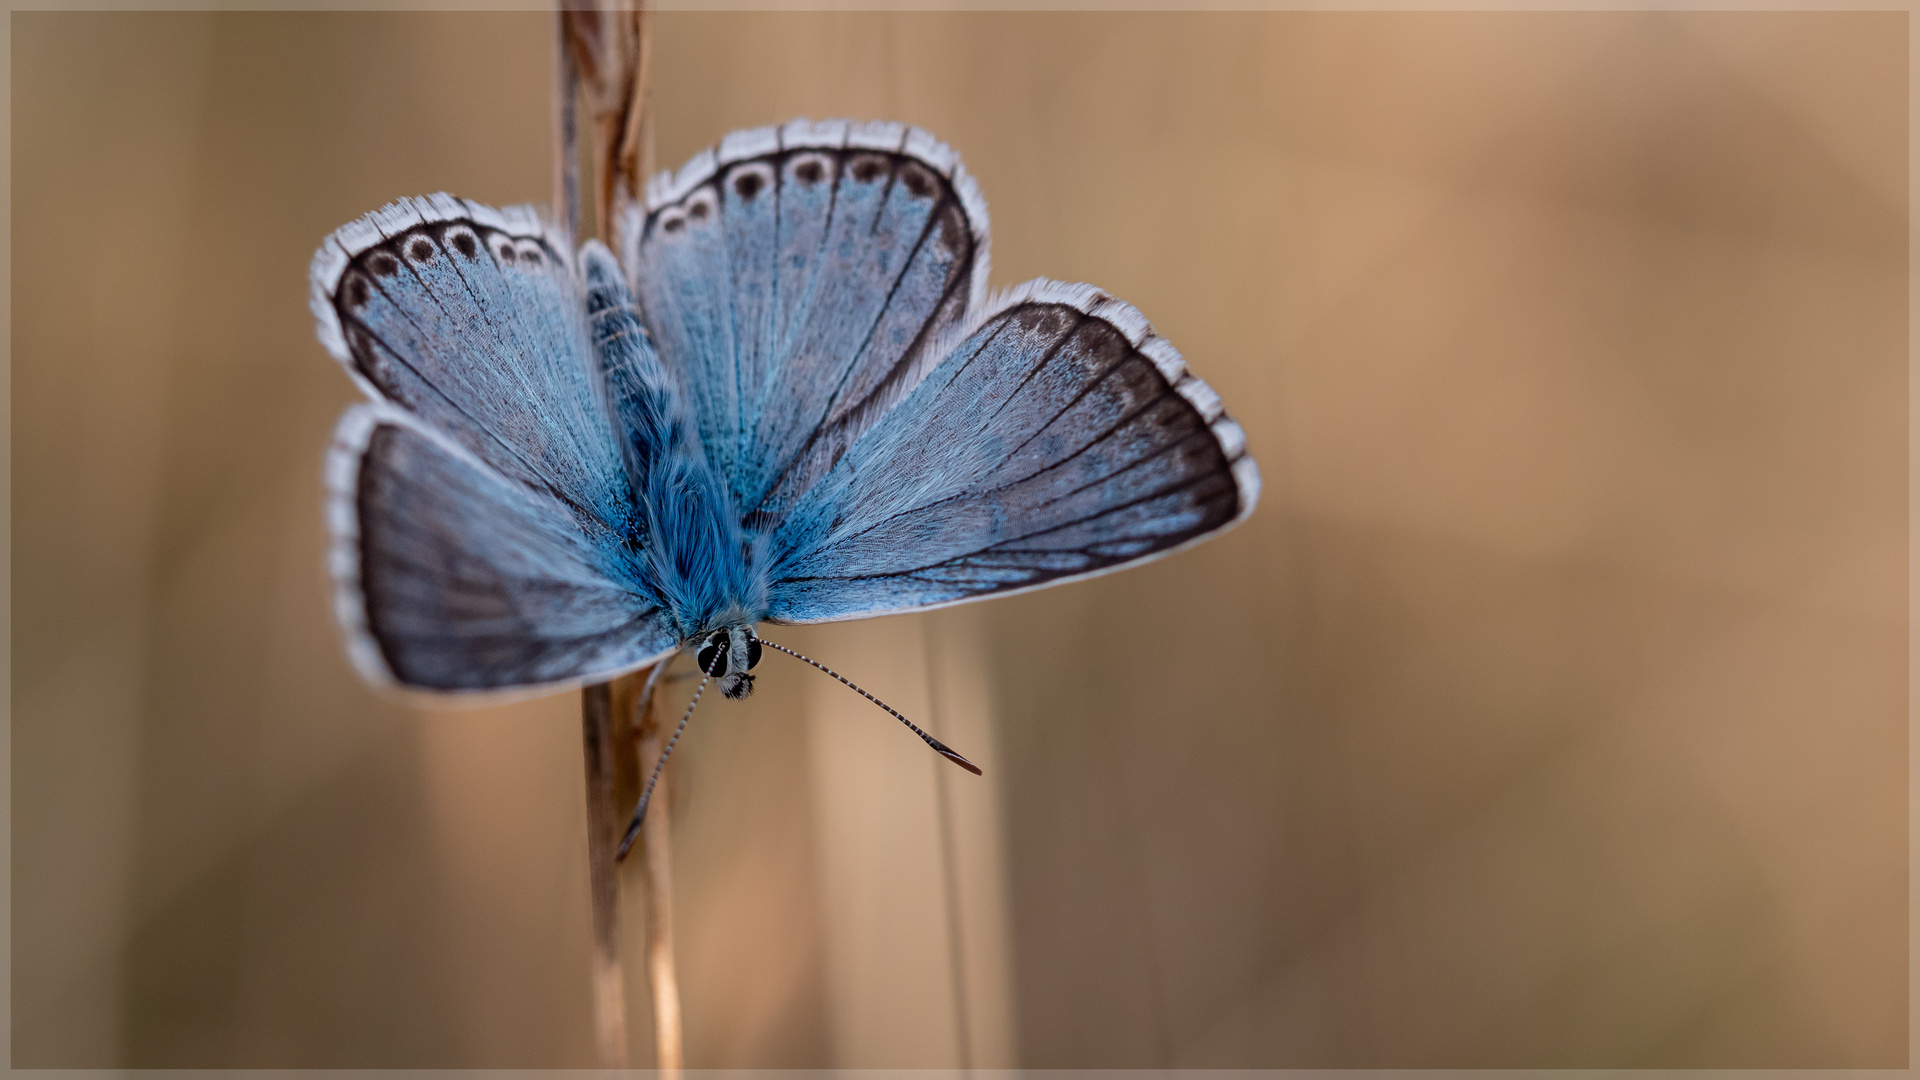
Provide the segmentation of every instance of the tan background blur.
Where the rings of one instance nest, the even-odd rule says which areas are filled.
[[[698,715],[677,766],[676,901],[692,1066],[1900,1066],[1907,1056],[1906,422],[1907,20],[1897,14],[1396,14],[665,14],[658,22],[658,160],[672,166],[731,128],[803,115],[895,118],[927,126],[961,151],[991,203],[995,284],[1043,275],[1094,282],[1140,305],[1242,419],[1268,484],[1259,513],[1232,536],[1128,574],[951,612],[781,634],[932,723],[988,772],[942,777],[924,748],[838,686],[770,657],[756,698]],[[351,387],[312,338],[304,270],[329,230],[397,196],[447,189],[496,204],[549,197],[549,31],[543,15],[15,14],[12,18],[12,1063],[22,1066],[522,1066],[591,1064],[580,739],[574,695],[470,713],[424,714],[371,697],[342,662],[323,571],[318,462]],[[953,852],[939,845],[940,783],[952,814]],[[634,1041],[648,1036],[635,964]]]

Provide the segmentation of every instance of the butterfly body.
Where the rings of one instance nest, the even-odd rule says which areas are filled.
[[[681,390],[652,347],[620,267],[604,247],[591,242],[581,250],[591,334],[628,472],[634,506],[627,548],[644,554],[643,586],[660,601],[683,646],[700,635],[725,628],[748,628],[766,616],[765,543],[744,528],[724,479],[709,462]]]
[[[731,698],[751,692],[758,624],[820,622],[936,607],[1090,576],[1173,552],[1246,518],[1257,498],[1258,476],[1239,428],[1138,311],[1092,287],[1037,280],[988,299],[986,206],[954,154],[922,131],[897,125],[799,122],[733,134],[674,175],[659,177],[620,228],[619,256],[593,241],[578,248],[528,209],[498,210],[442,195],[403,201],[339,230],[316,256],[312,277],[321,338],[373,400],[343,417],[328,464],[336,603],[356,665],[374,682],[458,698],[598,681],[688,649]]]

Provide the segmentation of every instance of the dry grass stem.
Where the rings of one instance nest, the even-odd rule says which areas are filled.
[[[681,1014],[672,938],[672,901],[670,843],[670,774],[663,773],[658,783],[641,833],[643,888],[646,899],[647,967],[654,1014],[656,1067],[666,1076],[677,1079],[683,1066]],[[649,771],[663,752],[669,733],[660,722],[657,695],[647,702],[645,712],[633,718],[640,759]]]
[[[562,8],[560,15],[568,58],[577,74],[576,84],[593,122],[595,172],[594,205],[601,240],[611,242],[612,223],[626,203],[637,199],[643,184],[645,110],[650,64],[650,16],[642,4],[601,1],[588,6]]]
[[[627,1041],[624,980],[620,962],[618,917],[619,901],[615,856],[622,825],[618,799],[618,760],[631,741],[616,737],[612,684],[604,683],[587,686],[581,691],[586,785],[589,872],[593,927],[592,984],[597,1056],[602,1067],[623,1068],[627,1067]]]
[[[646,108],[650,50],[649,17],[642,4],[602,0],[587,5],[565,0],[557,15],[556,160],[555,211],[579,237],[582,211],[579,178],[578,108],[584,103],[591,121],[594,228],[600,240],[615,247],[614,227],[623,208],[640,197],[644,169],[651,166]],[[617,851],[628,813],[638,796],[639,752],[657,761],[661,741],[651,702],[641,711],[641,690],[652,668],[583,690],[583,726],[586,750],[590,885],[593,905],[595,1030],[602,1066],[627,1067],[625,996],[619,949]],[[676,1078],[682,1066],[680,1009],[672,946],[669,812],[664,790],[651,809],[642,836],[644,854],[641,884],[647,913],[647,967],[653,1008],[657,1068]]]

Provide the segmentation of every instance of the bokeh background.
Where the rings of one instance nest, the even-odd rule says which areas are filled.
[[[962,152],[992,207],[994,281],[1086,279],[1140,305],[1242,419],[1268,485],[1258,514],[1228,537],[1128,574],[930,615],[782,633],[929,723],[988,770],[965,778],[836,684],[770,658],[756,698],[699,714],[676,762],[676,900],[689,1062],[695,1066],[1901,1066],[1907,1059],[1907,17],[1902,13],[663,14],[657,22],[657,160],[671,167],[730,129],[806,115],[892,118],[927,126]],[[304,272],[329,230],[397,196],[447,189],[496,204],[549,199],[551,37],[543,14],[13,14],[11,18],[12,1063],[22,1066],[535,1066],[592,1064],[578,697],[456,713],[422,712],[370,695],[342,660],[323,574],[319,458],[351,387],[313,339]],[[632,950],[633,1042],[645,1061],[648,1004]]]

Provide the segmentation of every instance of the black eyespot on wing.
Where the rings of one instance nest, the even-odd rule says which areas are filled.
[[[527,251],[522,253],[521,259],[530,266],[540,266],[543,261],[542,257],[538,251]]]
[[[735,190],[742,200],[751,201],[759,192],[763,184],[762,178],[756,173],[748,172],[737,177],[734,183]]]
[[[877,179],[885,169],[885,164],[882,159],[876,156],[866,155],[855,159],[851,167],[852,176],[857,182],[870,183]]]
[[[386,252],[378,252],[370,258],[368,265],[376,275],[385,277],[394,275],[398,272],[399,266],[398,260]]]
[[[795,175],[802,183],[810,185],[820,182],[824,177],[824,168],[818,160],[808,160],[799,164],[795,169]]]
[[[346,291],[346,296],[350,307],[358,309],[365,306],[370,298],[370,288],[366,279],[362,276],[355,274],[349,279]]]
[[[416,262],[425,262],[431,259],[434,253],[434,246],[424,238],[415,238],[408,249],[409,256]]]
[[[498,252],[500,260],[506,264],[511,264],[515,262],[516,258],[516,252],[510,241],[502,244]]]
[[[661,227],[665,233],[677,233],[681,231],[685,228],[685,223],[684,218],[677,217],[670,217],[664,220]]]
[[[705,221],[711,211],[706,201],[695,201],[687,210],[688,217],[697,222]]]
[[[762,654],[762,647],[757,638],[749,637],[748,642],[747,668],[751,669],[757,666]]]
[[[477,252],[477,245],[474,237],[470,234],[462,232],[454,235],[453,244],[457,251],[465,258],[474,258]]]
[[[914,198],[926,198],[934,192],[934,182],[925,169],[917,164],[909,164],[901,172],[901,181]]]

